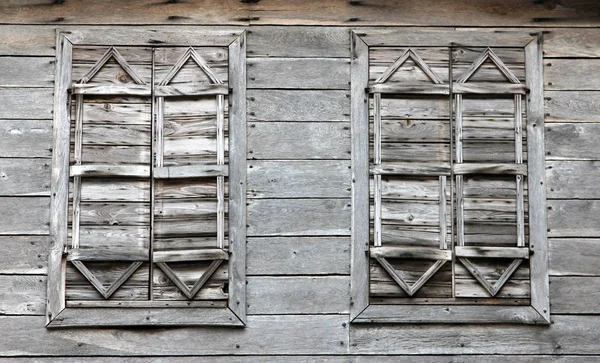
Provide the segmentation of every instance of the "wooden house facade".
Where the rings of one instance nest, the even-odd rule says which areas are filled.
[[[0,4],[0,176],[0,302],[0,361],[41,361],[374,362],[393,361],[430,362],[593,362],[600,359],[600,147],[600,4],[589,0],[433,1],[280,1],[276,0],[132,1],[8,1]]]

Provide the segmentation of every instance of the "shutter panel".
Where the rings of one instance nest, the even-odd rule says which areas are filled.
[[[449,190],[450,162],[448,61],[450,48],[413,49],[409,48],[373,48],[370,54],[370,79],[369,90],[372,96],[372,163],[371,168],[373,241],[370,249],[371,263],[371,298],[378,298],[392,296],[451,297],[451,281],[450,268],[451,252],[450,245],[451,227]],[[422,288],[445,266],[445,271],[426,292]]]
[[[524,83],[524,53],[522,49],[455,49],[456,62],[453,67],[453,73],[458,76],[453,85],[455,116],[455,164],[453,169],[456,185],[456,212],[457,234],[455,255],[460,264],[456,264],[456,297],[484,297],[529,298],[528,248],[526,244],[526,221],[525,217],[526,199],[525,179],[527,172],[524,149],[523,95],[528,91]],[[510,68],[496,53],[500,52],[512,68]]]
[[[150,74],[142,68],[142,76],[130,65],[115,47],[107,49],[84,48],[74,51],[73,78],[78,80],[72,87],[75,103],[71,142],[72,151],[69,176],[72,183],[70,244],[67,256],[67,299],[72,300],[123,299],[130,300],[147,299],[147,282],[149,251],[149,210],[150,170],[147,160],[150,150],[150,116],[132,118],[128,113],[128,108],[149,109],[151,88],[148,82]],[[125,53],[149,65],[150,51],[144,48],[125,48]],[[114,294],[121,287],[120,294]]]
[[[157,56],[155,95],[156,115],[155,131],[156,139],[155,147],[153,208],[154,212],[154,238],[152,260],[159,269],[154,269],[153,284],[153,297],[157,300],[203,299],[220,300],[227,299],[228,274],[227,269],[227,213],[227,178],[228,174],[227,151],[227,53],[227,48],[190,48],[185,49],[177,48],[160,49]]]

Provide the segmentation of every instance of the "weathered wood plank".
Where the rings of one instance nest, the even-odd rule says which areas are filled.
[[[333,58],[250,58],[247,63],[248,69],[248,88],[307,89],[337,89],[344,90],[350,88],[350,61],[347,59]]]
[[[46,197],[0,197],[0,205],[4,206],[0,210],[0,235],[45,235],[49,233],[48,223],[49,207],[49,199]]]
[[[544,326],[501,325],[492,329],[486,325],[462,325],[453,329],[435,324],[413,325],[367,325],[353,326],[350,332],[351,354],[376,354],[384,350],[389,354],[398,354],[410,352],[414,354],[462,354],[466,353],[487,354],[595,354],[600,333],[599,323],[600,317],[592,316],[567,316],[557,315],[552,317],[553,324]],[[414,342],[432,342],[424,345],[415,345]]]
[[[550,277],[550,294],[551,310],[553,314],[598,314],[600,311],[597,302],[600,298],[600,277]]]
[[[245,329],[202,328],[161,329],[153,331],[151,340],[146,332],[138,330],[116,329],[81,330],[75,335],[73,330],[47,330],[43,328],[44,320],[40,317],[0,317],[0,327],[6,331],[11,331],[11,339],[0,339],[0,349],[4,356],[32,356],[36,355],[55,356],[71,355],[75,356],[138,355],[192,355],[205,354],[209,355],[252,354],[264,354],[265,350],[273,354],[345,354],[348,350],[348,317],[337,315],[304,316],[298,315],[279,316],[249,316]],[[291,329],[299,334],[289,334]],[[580,344],[585,346],[586,339]],[[39,343],[30,344],[32,340]],[[176,341],[176,344],[167,343]]]
[[[598,74],[600,71],[600,59],[547,59],[544,63],[544,89],[549,91],[564,90],[600,90],[600,80],[596,77],[590,77],[591,74]]]
[[[49,239],[47,236],[4,236],[0,238],[0,246],[4,251],[0,256],[0,274],[44,274],[47,270],[47,254]]]
[[[350,93],[345,91],[293,90],[248,90],[248,121],[349,121],[350,117]]]
[[[549,244],[550,275],[557,276],[600,276],[600,263],[597,262],[600,260],[600,239],[584,238],[564,238],[566,239],[550,238]]]
[[[21,275],[8,275],[6,276],[0,275],[0,315],[44,315],[45,311],[45,306],[46,280],[45,276]]]
[[[341,276],[313,277],[308,276],[304,277],[248,277],[248,314],[255,314],[339,314],[348,313],[349,308],[350,281],[348,276]]]
[[[46,57],[0,57],[0,68],[2,71],[0,74],[0,87],[52,87],[54,79],[54,58]]]
[[[248,198],[306,198],[317,197],[324,198],[349,197],[351,180],[350,161],[249,161],[247,178],[248,192]]]
[[[546,122],[600,122],[600,91],[546,91],[544,95],[545,101]]]
[[[0,158],[0,194],[3,196],[50,196],[50,159],[32,159]]]
[[[1,11],[0,22],[4,23],[27,24],[151,24],[216,24],[220,25],[231,24],[247,24],[247,10],[232,0],[221,1],[209,0],[200,8],[194,3],[159,3],[149,0],[125,5],[116,0],[111,3],[86,5],[81,1],[57,4],[51,1],[25,1],[17,4],[8,3],[0,7]],[[114,12],[106,12],[106,7],[119,10]],[[97,14],[102,14],[101,18]]]
[[[0,109],[0,118],[7,119],[47,119],[52,117],[53,101],[52,89],[48,88],[0,88],[0,104],[4,105]]]
[[[346,275],[350,273],[349,259],[350,253],[350,243],[349,238],[313,237],[273,237],[271,238],[249,238],[247,244],[248,255],[247,266],[247,275]]]
[[[367,3],[356,3],[339,0],[329,2],[327,7],[298,0],[282,2],[277,0],[265,0],[250,7],[251,24],[321,25],[393,25],[442,26],[446,25],[477,26],[484,24],[492,26],[539,26],[541,22],[546,25],[560,26],[587,25],[595,25],[598,21],[598,15],[591,10],[598,9],[589,1],[580,2],[572,0],[566,1],[562,7],[546,7],[542,4],[513,1],[509,3],[494,3],[493,12],[487,5],[477,1],[445,2],[441,4],[432,0],[421,1],[415,0],[405,1],[401,3],[378,0]],[[410,13],[411,17],[406,17],[405,13]]]
[[[49,158],[52,154],[52,122],[48,120],[4,120],[0,122],[0,152],[3,157],[38,157]]]
[[[285,159],[289,160],[298,159],[350,159],[350,125],[345,122],[251,122],[248,128],[248,148],[247,155],[248,159]]]
[[[596,237],[600,235],[600,200],[547,200],[548,216],[548,237]]]
[[[597,147],[597,135],[600,134],[600,124],[592,123],[557,123],[546,125],[545,133],[546,139],[546,160],[600,160],[600,148]]]
[[[544,36],[544,57],[592,57],[590,58],[600,57],[600,36],[597,29],[591,28],[587,29],[583,28],[579,29],[575,28],[567,29],[554,28],[556,29],[546,30]]]
[[[248,212],[248,236],[315,236],[350,235],[350,200],[343,199],[253,199],[248,201],[247,214]]]
[[[253,26],[248,36],[248,54],[252,57],[341,57],[348,57],[348,46],[349,32],[348,28],[334,27],[308,27],[262,26]]]
[[[547,192],[550,199],[579,199],[596,198],[600,197],[600,186],[597,181],[600,180],[600,161],[549,161],[546,165]]]

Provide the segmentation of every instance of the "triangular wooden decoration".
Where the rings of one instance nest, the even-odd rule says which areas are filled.
[[[83,275],[96,289],[105,299],[108,299],[123,283],[129,279],[134,272],[141,266],[143,262],[133,262],[118,279],[113,282],[106,288],[96,277],[84,264],[82,261],[72,261],[72,263]]]
[[[491,60],[494,64],[511,83],[517,84],[521,83],[518,79],[508,68],[500,58],[488,47],[471,65],[467,71],[463,75],[457,79],[456,83],[463,83],[467,82],[486,60]]]
[[[163,86],[170,84],[169,83],[177,74],[189,59],[192,58],[194,61],[200,68],[208,77],[213,84],[223,84],[223,82],[213,71],[208,65],[208,63],[191,47],[186,50],[186,51],[178,60],[169,71],[163,80],[158,85]]]
[[[413,296],[440,268],[445,264],[446,260],[437,260],[416,282],[410,285],[402,278],[391,264],[384,258],[375,258],[380,264],[390,275],[394,280],[409,296]]]
[[[493,298],[504,285],[519,266],[522,263],[523,259],[517,259],[513,260],[511,264],[507,267],[498,280],[493,284],[487,280],[481,274],[478,270],[473,263],[466,258],[458,258],[461,262],[467,269],[481,284],[488,292]]]
[[[81,79],[78,83],[85,84],[90,81],[107,62],[112,58],[114,59],[131,78],[136,84],[146,84],[137,74],[131,67],[123,57],[114,47],[110,47],[107,51]]]
[[[443,81],[439,77],[423,60],[417,53],[412,50],[413,49],[408,48],[391,66],[387,68],[384,72],[374,83],[385,83],[409,58],[429,77],[434,84],[443,84]]]
[[[166,263],[162,262],[156,264],[175,284],[184,294],[188,299],[192,299],[213,274],[221,264],[225,260],[214,260],[209,266],[208,268],[200,277],[190,289],[187,284],[184,283]]]

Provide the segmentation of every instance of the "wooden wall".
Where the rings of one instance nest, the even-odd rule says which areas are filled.
[[[0,329],[0,357],[20,357],[8,361],[24,361],[32,357],[53,362],[57,356],[74,363],[98,357],[112,361],[146,361],[150,355],[162,360],[196,361],[198,356],[213,356],[207,362],[239,361],[226,355],[252,356],[256,362],[312,361],[335,362],[376,362],[389,360],[385,355],[409,356],[413,362],[543,361],[588,362],[600,360],[600,150],[598,145],[600,126],[600,18],[597,2],[584,0],[498,1],[389,1],[379,0],[318,2],[263,0],[227,0],[194,2],[151,0],[124,2],[113,0],[95,3],[78,0],[27,0],[6,2],[0,6],[0,136]],[[245,329],[188,328],[182,329],[84,329],[49,331],[44,328],[46,268],[48,236],[55,32],[56,26],[98,26],[104,24],[135,24],[142,26],[229,24],[248,26],[248,323]],[[349,27],[382,25],[483,27],[492,32],[497,25],[520,31],[545,31],[544,53],[548,206],[552,324],[548,326],[499,325],[349,325],[350,217],[350,91]]]

